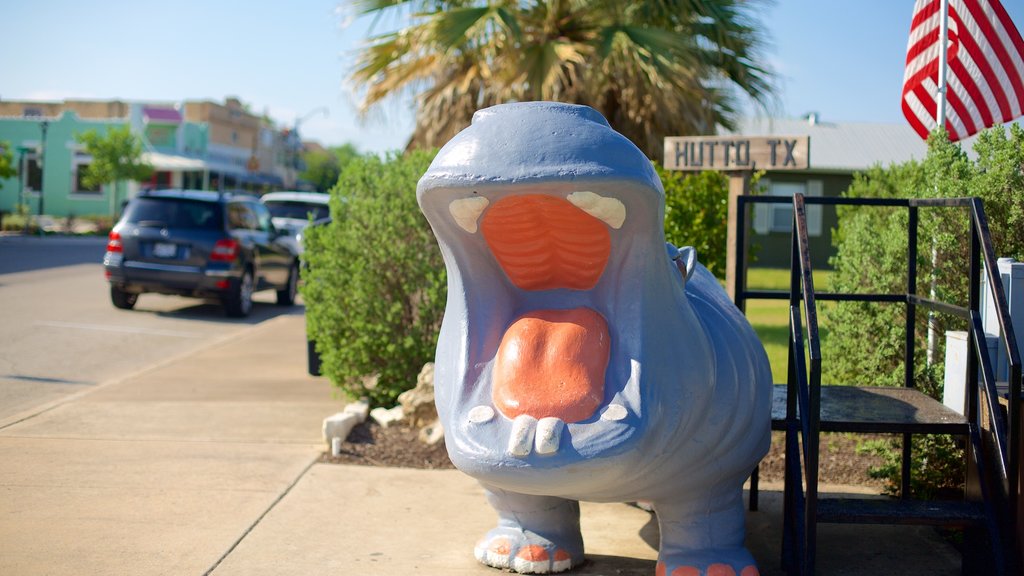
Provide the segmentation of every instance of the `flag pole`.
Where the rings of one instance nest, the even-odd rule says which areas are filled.
[[[938,69],[937,104],[936,117],[936,126],[944,129],[946,114],[947,70],[948,66],[947,59],[949,0],[940,0],[940,35],[938,44],[939,48]]]
[[[940,0],[940,25],[937,93],[936,126],[945,129],[945,118],[947,82],[948,24],[949,0]],[[928,314],[927,344],[926,361],[928,366],[933,365],[936,360],[938,345],[938,329],[936,316],[934,311],[930,310]],[[936,300],[936,280],[935,273],[938,257],[937,248],[933,239],[932,246],[931,262],[933,267],[930,284],[929,295],[932,300]]]

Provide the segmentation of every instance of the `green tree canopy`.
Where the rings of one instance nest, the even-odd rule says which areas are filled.
[[[12,148],[9,141],[0,141],[0,179],[12,178],[17,175],[17,170],[14,164]]]
[[[108,184],[112,185],[111,196],[111,214],[115,212],[117,204],[117,182],[129,180],[134,181],[147,179],[152,172],[152,167],[141,159],[143,150],[142,141],[127,125],[109,128],[102,134],[93,128],[75,135],[76,141],[85,146],[86,152],[93,158],[86,167],[83,176],[83,183],[90,187],[98,187]]]
[[[327,192],[337,184],[339,176],[348,164],[361,155],[358,149],[351,142],[340,146],[336,146],[325,149],[314,149],[303,153],[303,161],[307,169],[300,173],[300,178],[312,184],[318,192]]]
[[[407,92],[417,94],[417,120],[410,147],[440,146],[468,124],[475,110],[502,102],[548,100],[590,105],[603,114],[613,126],[653,158],[660,158],[664,136],[713,133],[717,124],[732,128],[740,94],[766,107],[771,100],[771,74],[760,62],[764,40],[753,15],[761,1],[721,0],[551,0],[526,3],[507,0],[357,0],[360,13],[413,15],[412,22],[397,32],[375,35],[360,56],[352,80],[365,87],[364,112],[391,94]]]

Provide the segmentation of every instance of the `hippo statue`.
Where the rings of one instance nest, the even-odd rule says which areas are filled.
[[[742,483],[769,449],[772,381],[766,354],[755,333],[716,280],[696,259],[692,249],[667,246],[663,235],[664,189],[648,158],[590,107],[548,102],[503,104],[476,112],[471,125],[444,146],[418,184],[416,197],[439,242],[448,271],[448,300],[435,358],[435,400],[450,457],[457,468],[479,480],[499,518],[497,526],[481,537],[473,552],[481,563],[522,573],[549,573],[567,570],[584,560],[578,501],[652,503],[661,532],[657,575],[757,575],[754,559],[746,547]]]

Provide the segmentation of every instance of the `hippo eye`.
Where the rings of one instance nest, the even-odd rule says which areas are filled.
[[[477,223],[480,216],[490,203],[486,197],[476,196],[452,201],[449,206],[449,210],[457,224],[463,229],[470,233],[476,233],[478,228]]]
[[[614,229],[619,229],[624,222],[626,214],[625,206],[621,201],[615,198],[603,197],[593,192],[587,191],[578,191],[568,195],[567,200],[574,205],[596,218],[604,222]]]

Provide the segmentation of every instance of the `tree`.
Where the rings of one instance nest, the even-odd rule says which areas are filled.
[[[306,228],[302,294],[306,304],[308,334],[321,356],[323,373],[353,398],[366,396],[376,405],[392,406],[399,393],[415,385],[416,377],[424,364],[433,358],[446,300],[446,269],[436,240],[416,201],[416,185],[437,151],[417,151],[402,156],[392,155],[385,160],[375,155],[360,156],[347,167],[330,196],[331,224]]]
[[[327,192],[337,184],[339,176],[348,164],[361,155],[358,150],[351,142],[341,146],[337,146],[324,149],[313,149],[303,153],[303,159],[306,169],[300,174],[300,178],[310,183],[320,192]]]
[[[653,158],[661,157],[664,136],[713,133],[717,125],[733,128],[738,95],[745,95],[766,108],[771,98],[771,73],[758,64],[763,43],[759,28],[751,17],[758,3],[738,0],[649,0],[640,2],[609,0],[551,0],[527,3],[504,0],[359,0],[356,5],[361,14],[387,15],[405,9],[416,14],[412,23],[396,32],[374,36],[360,56],[351,78],[367,88],[362,106],[364,112],[388,96],[407,91],[417,93],[417,119],[410,147],[440,146],[468,124],[475,110],[502,102],[548,100],[590,105],[602,113],[612,126]]]
[[[0,179],[12,178],[17,175],[17,170],[14,164],[12,149],[10,142],[6,141],[0,141]]]
[[[135,181],[147,179],[152,172],[152,167],[141,160],[143,148],[141,139],[131,132],[129,126],[120,126],[107,129],[103,135],[93,129],[75,135],[76,141],[84,145],[87,153],[92,157],[92,161],[86,166],[83,176],[83,183],[91,188],[111,184],[111,215],[115,213],[117,205],[117,183],[128,180]]]

